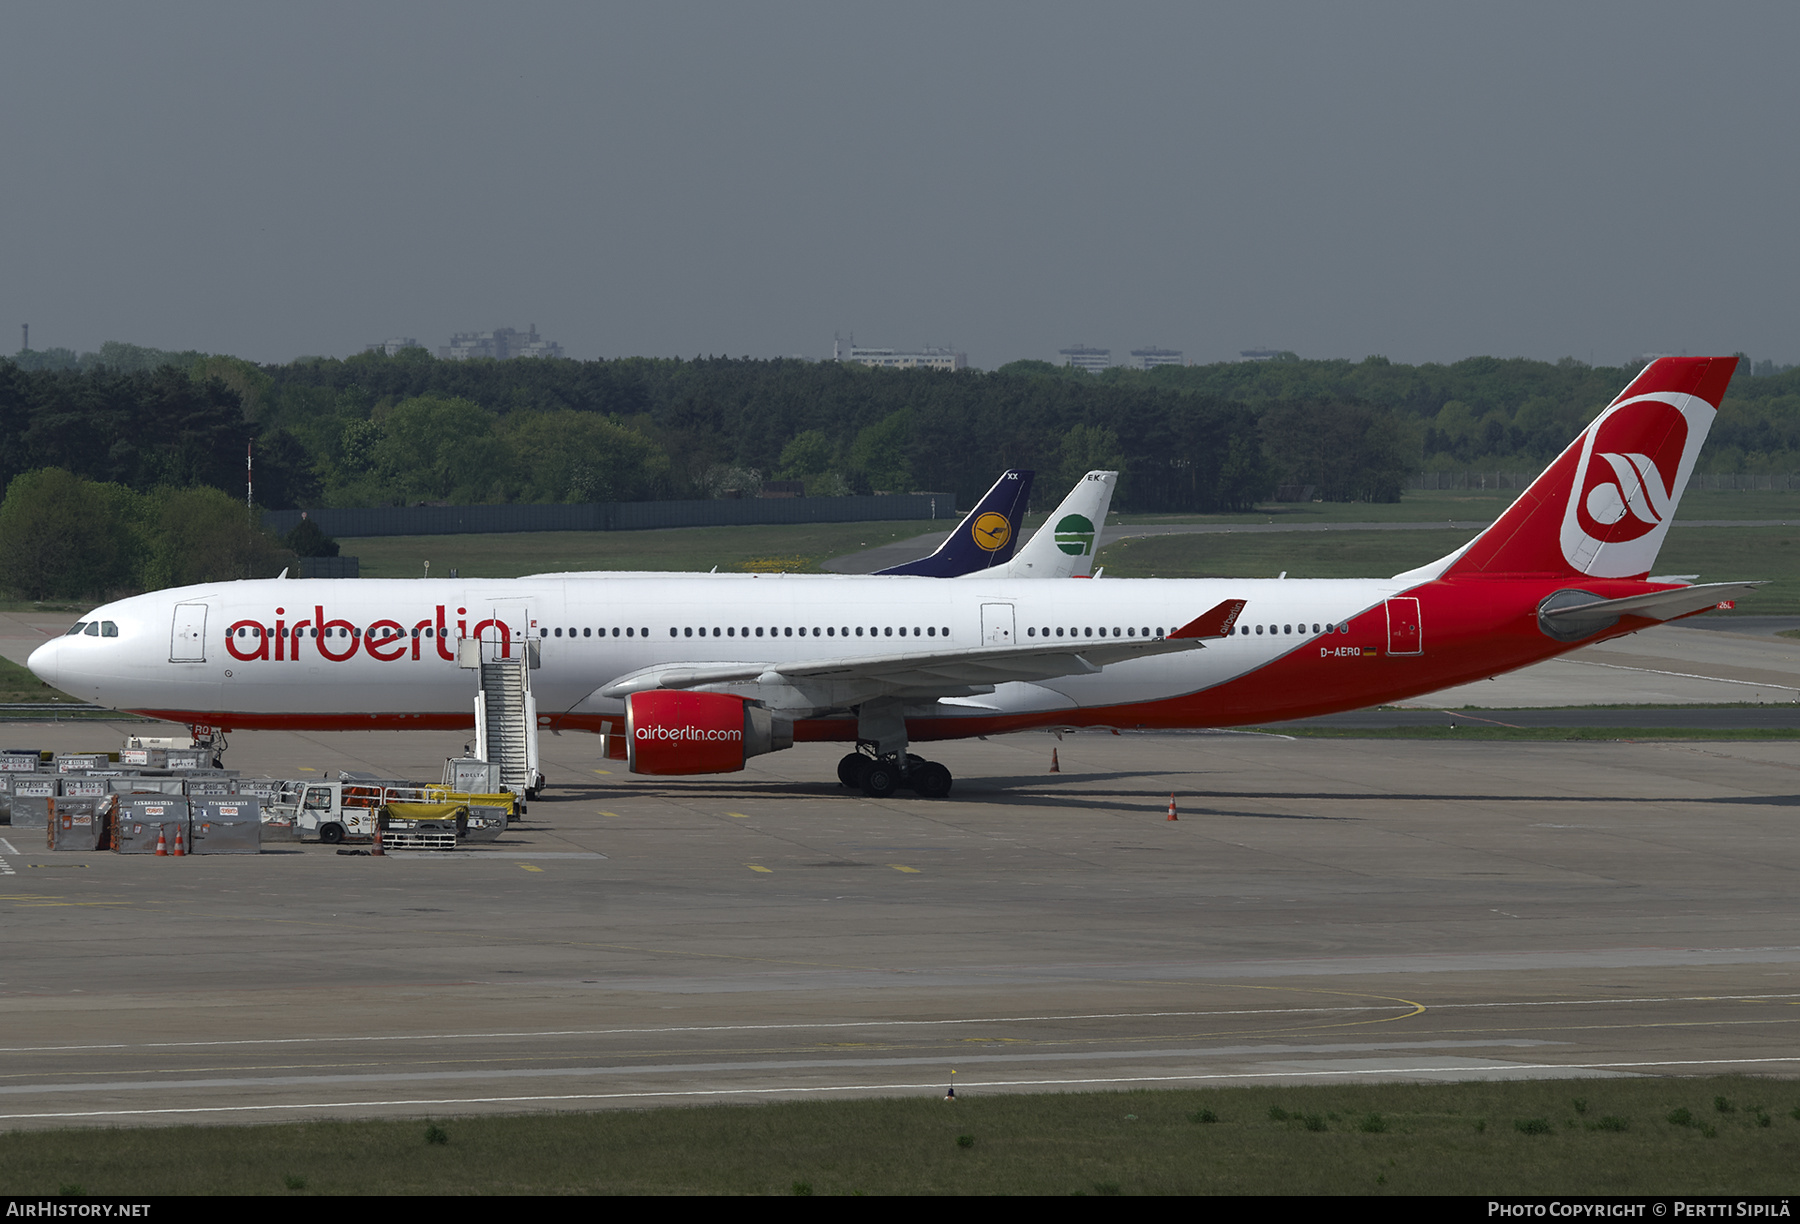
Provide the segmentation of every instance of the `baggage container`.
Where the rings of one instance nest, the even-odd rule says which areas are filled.
[[[50,799],[57,795],[59,778],[53,774],[13,775],[12,795],[9,816],[10,826],[17,828],[43,828],[47,825]]]
[[[234,796],[201,798],[192,801],[193,854],[259,854],[261,850],[261,804],[253,797]]]
[[[118,809],[115,824],[123,831],[122,837],[130,840],[131,848],[121,845],[115,847],[125,853],[154,853],[159,828],[165,837],[168,850],[173,853],[177,832],[181,833],[185,845],[192,845],[189,800],[179,796],[151,795],[123,795],[115,797]]]
[[[140,794],[157,794],[179,796],[184,794],[184,779],[177,777],[152,777],[140,775],[133,775],[106,779],[114,792],[121,795]]]
[[[221,777],[190,777],[185,779],[185,793],[190,797],[221,797],[236,794],[236,779]]]
[[[92,852],[107,848],[115,797],[109,796],[52,797],[48,799],[47,843],[51,851]]]
[[[461,832],[462,840],[472,843],[496,841],[508,825],[508,808],[471,803],[467,807],[468,816]],[[507,799],[513,799],[511,793],[507,791]]]
[[[162,769],[167,768],[168,748],[128,747],[119,752],[121,764],[143,767]]]

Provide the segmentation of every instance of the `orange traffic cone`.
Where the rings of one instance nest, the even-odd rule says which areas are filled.
[[[168,857],[168,852],[165,834],[165,826],[159,825],[155,852],[155,856]]]
[[[184,845],[182,826],[178,822],[176,829],[173,856],[180,857],[187,855]]]
[[[1051,773],[1060,773],[1060,768],[1058,758],[1057,750],[1053,747],[1052,758],[1049,771]]]
[[[370,852],[371,856],[385,856],[381,826],[378,819],[374,830],[373,845]]]
[[[1178,821],[1175,795],[1171,792],[1168,808],[1167,821],[1171,822]]]

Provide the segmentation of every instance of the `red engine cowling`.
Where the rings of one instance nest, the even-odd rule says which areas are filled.
[[[629,771],[636,773],[662,775],[702,774],[740,771],[749,757],[792,747],[792,723],[776,719],[765,706],[730,694],[659,690],[632,694],[625,703]]]

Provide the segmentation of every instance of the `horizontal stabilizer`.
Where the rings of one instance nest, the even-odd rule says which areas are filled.
[[[1764,582],[1746,582],[1697,585],[1608,600],[1590,598],[1581,602],[1573,602],[1540,610],[1540,616],[1552,620],[1578,620],[1602,616],[1631,615],[1652,620],[1665,621],[1717,607],[1721,603],[1752,592]]]
[[[1540,602],[1537,614],[1539,629],[1547,636],[1560,641],[1572,643],[1612,629],[1622,617],[1629,616],[1656,621],[1666,621],[1723,606],[1728,608],[1736,597],[1754,591],[1762,582],[1738,582],[1679,587],[1614,599],[1604,599],[1588,591],[1571,588],[1556,591]]]

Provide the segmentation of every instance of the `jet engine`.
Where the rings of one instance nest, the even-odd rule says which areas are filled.
[[[626,701],[627,768],[634,773],[662,775],[706,774],[740,771],[749,757],[792,747],[792,722],[776,718],[768,708],[755,701],[723,693],[656,690],[632,694]]]

